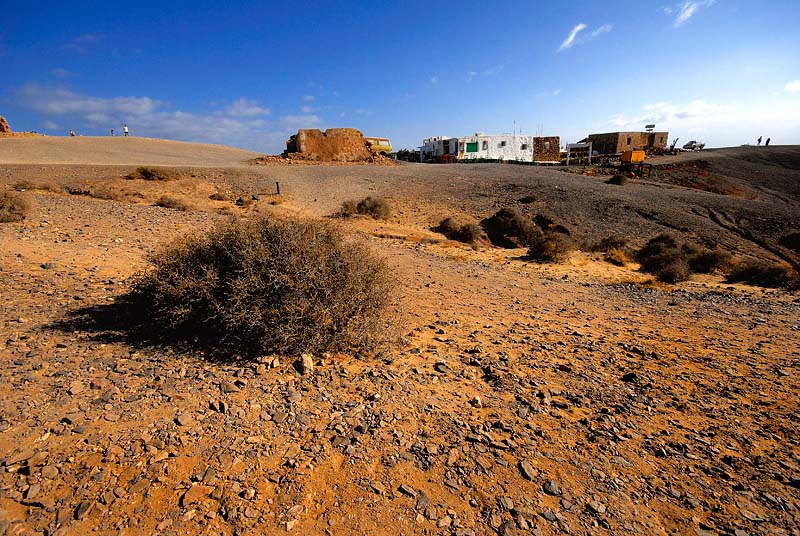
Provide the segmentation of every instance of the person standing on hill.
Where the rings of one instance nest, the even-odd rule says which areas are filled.
[[[123,128],[123,132],[125,137],[128,137],[129,135],[129,129],[126,123],[125,125],[124,123]]]
[[[762,136],[759,136],[757,140],[757,146],[760,146],[762,141]]]
[[[765,146],[769,146],[771,139],[772,138],[767,138],[765,144]]]

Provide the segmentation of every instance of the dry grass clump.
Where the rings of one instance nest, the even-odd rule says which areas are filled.
[[[625,175],[618,174],[611,177],[611,178],[606,181],[607,184],[618,185],[622,186],[627,184],[629,180]]]
[[[12,188],[17,191],[35,190],[36,191],[46,191],[59,194],[64,193],[64,188],[60,185],[52,181],[42,181],[22,180],[15,182],[12,186]]]
[[[526,217],[514,208],[502,208],[490,217],[483,220],[481,224],[489,239],[493,245],[506,248],[513,248],[529,246],[533,237],[539,234],[539,230],[534,222]]]
[[[184,175],[179,171],[171,168],[161,167],[139,167],[126,177],[131,180],[162,181],[172,181],[181,179]]]
[[[794,289],[800,287],[800,275],[787,264],[779,262],[768,262],[760,260],[748,261],[736,265],[727,273],[727,282],[738,282],[770,288],[790,288]]]
[[[34,208],[33,202],[29,196],[24,194],[8,191],[0,192],[0,223],[20,222],[26,218]]]
[[[727,253],[717,249],[712,250],[679,240],[674,236],[667,234],[662,234],[652,239],[636,253],[636,260],[640,262],[642,271],[655,274],[658,280],[672,283],[689,279],[692,273],[710,273],[726,268],[731,258]]]
[[[626,238],[618,236],[608,236],[595,243],[590,246],[590,250],[594,252],[609,252],[612,250],[626,250],[628,245],[628,241]]]
[[[530,239],[529,243],[528,256],[534,260],[540,262],[560,262],[566,259],[572,251],[576,248],[574,240],[568,235],[561,232],[548,230],[533,235]]]
[[[371,217],[375,219],[380,219],[385,220],[390,216],[391,210],[387,202],[381,198],[374,198],[369,196],[359,201],[351,200],[347,200],[343,202],[337,215],[341,217],[351,217],[355,215],[363,215]]]
[[[185,211],[189,211],[194,210],[194,206],[186,200],[178,197],[163,195],[156,201],[155,205],[157,206],[175,210]]]
[[[623,249],[612,248],[605,252],[604,259],[605,261],[617,266],[624,266],[630,262],[630,259],[627,254]]]
[[[210,200],[219,201],[229,201],[231,200],[231,196],[222,192],[217,191],[210,195],[209,198]]]
[[[483,235],[482,229],[476,223],[471,223],[459,224],[453,217],[447,217],[440,222],[438,226],[434,227],[433,231],[444,234],[449,239],[470,244],[479,241]]]
[[[149,258],[153,268],[135,280],[132,298],[154,325],[182,337],[203,337],[200,342],[247,357],[273,353],[287,354],[369,348],[383,331],[394,283],[386,265],[362,243],[347,240],[335,226],[321,222],[261,218],[248,221],[235,220],[219,225],[208,234],[185,237]]]

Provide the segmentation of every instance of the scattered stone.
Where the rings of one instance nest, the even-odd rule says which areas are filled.
[[[193,484],[183,495],[180,500],[180,506],[185,507],[197,501],[209,496],[215,489],[213,486],[198,484]]]
[[[602,503],[598,501],[592,500],[594,501],[589,501],[586,505],[588,510],[593,513],[599,515],[603,515],[606,511],[606,506]]]
[[[417,500],[416,507],[415,505],[416,510],[423,510],[430,505],[430,500],[428,496],[423,492],[425,491],[420,491]]]
[[[75,520],[81,520],[86,517],[96,504],[92,501],[85,500],[80,503],[75,510],[74,515]]]
[[[306,375],[312,373],[314,369],[314,365],[313,356],[310,354],[302,354],[300,360],[298,364],[299,370],[301,374]]]
[[[550,495],[557,496],[561,494],[560,488],[555,480],[549,480],[544,484],[543,488],[544,492]]]
[[[413,488],[410,487],[402,483],[398,489],[399,492],[412,498],[416,498],[416,493]]]
[[[384,485],[379,482],[375,481],[376,482],[371,482],[371,489],[376,493],[380,495],[383,495],[386,489]]]
[[[519,468],[523,476],[528,480],[532,480],[538,476],[538,472],[528,460],[521,460],[519,463]]]
[[[85,391],[86,387],[85,383],[80,380],[76,380],[71,382],[68,389],[68,393],[73,396],[81,393]]]

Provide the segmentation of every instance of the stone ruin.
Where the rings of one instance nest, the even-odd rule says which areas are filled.
[[[10,127],[5,117],[1,116],[0,117],[0,134],[9,134],[12,132]]]
[[[291,159],[328,162],[363,162],[370,161],[373,157],[368,144],[359,130],[352,128],[331,128],[323,132],[318,129],[301,129],[287,141],[287,148],[284,156]]]

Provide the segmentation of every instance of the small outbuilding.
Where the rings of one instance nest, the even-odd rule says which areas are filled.
[[[596,134],[591,134],[584,140],[592,143],[593,150],[602,155],[608,155],[619,154],[625,151],[638,150],[643,150],[648,153],[658,150],[662,150],[666,149],[668,137],[668,132],[616,132]]]

